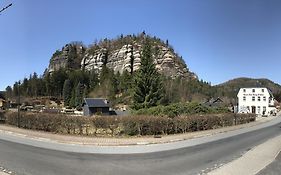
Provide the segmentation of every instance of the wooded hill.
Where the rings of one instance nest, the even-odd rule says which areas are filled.
[[[204,103],[210,99],[219,97],[223,99],[225,103],[234,104],[239,89],[245,87],[267,87],[273,92],[277,100],[281,101],[281,86],[267,79],[237,78],[213,87],[209,82],[198,80],[196,74],[190,72],[182,57],[177,54],[167,40],[165,42],[156,37],[152,37],[144,33],[137,35],[120,36],[112,40],[104,39],[88,47],[83,46],[81,42],[75,42],[67,45],[54,53],[50,61],[50,65],[41,77],[36,72],[21,80],[20,86],[17,81],[13,86],[6,87],[6,98],[15,100],[20,91],[21,96],[34,98],[35,97],[49,96],[64,100],[65,106],[76,107],[81,107],[83,97],[99,97],[108,98],[113,105],[132,105],[134,94],[137,91],[135,85],[141,86],[142,83],[135,83],[136,79],[141,80],[141,77],[138,70],[141,66],[141,60],[145,54],[150,58],[149,64],[154,64],[154,68],[160,73],[161,85],[163,88],[161,98],[157,104],[166,105],[173,103],[186,102],[195,102]],[[144,41],[149,41],[149,49],[143,54]],[[153,77],[144,78],[143,82],[149,79],[153,80]]]
[[[230,98],[236,98],[238,92],[240,88],[259,87],[265,87],[271,90],[275,97],[278,101],[281,101],[281,86],[278,84],[268,79],[260,78],[262,79],[256,79],[243,77],[239,78],[233,79],[221,84],[212,87],[215,88],[218,96],[222,97],[224,96]]]

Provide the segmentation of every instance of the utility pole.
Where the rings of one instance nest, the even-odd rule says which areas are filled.
[[[12,6],[12,3],[8,5],[7,6],[0,10],[0,14],[1,16],[1,12],[2,12]]]
[[[18,109],[17,122],[18,127],[20,128],[20,84],[21,84],[19,80],[18,85]]]

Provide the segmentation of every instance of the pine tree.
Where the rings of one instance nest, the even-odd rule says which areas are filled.
[[[73,88],[71,93],[70,106],[73,107],[77,107],[75,106],[76,104],[75,105],[76,101],[76,88]]]
[[[133,108],[135,109],[148,108],[157,105],[163,96],[163,91],[162,82],[153,62],[151,45],[148,39],[146,39],[144,44],[142,53],[141,58],[141,64],[139,69],[134,80],[134,87],[133,104]]]
[[[12,86],[7,86],[5,90],[6,90],[6,94],[7,98],[12,98],[13,94],[12,95],[13,91],[11,87]]]
[[[84,85],[79,82],[77,85],[76,90],[75,107],[76,106],[77,108],[81,108],[82,106],[83,99]]]
[[[71,83],[69,79],[65,80],[63,88],[63,92],[64,106],[70,106],[71,97],[72,93],[71,95],[72,92]]]
[[[132,86],[132,76],[126,69],[121,76],[120,79],[121,79],[120,82],[120,86],[119,90],[120,89],[122,93],[124,92],[128,92],[129,88],[130,90]]]
[[[99,84],[98,75],[99,74],[95,73],[95,71],[93,71],[89,73],[89,88],[90,90],[94,90],[95,87]]]

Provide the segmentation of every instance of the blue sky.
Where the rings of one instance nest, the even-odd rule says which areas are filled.
[[[13,6],[0,15],[0,32],[1,36],[0,45],[0,90],[4,90],[6,86],[11,85],[17,80],[28,77],[30,73],[36,72],[41,75],[47,66],[50,58],[56,49],[60,49],[67,43],[74,41],[81,41],[86,45],[93,43],[95,39],[114,38],[121,34],[136,34],[145,30],[148,34],[157,36],[164,40],[168,39],[170,44],[174,47],[176,52],[182,55],[191,71],[195,72],[200,79],[216,84],[238,77],[268,78],[280,84],[281,64],[281,0],[275,0],[146,0],[104,0],[100,1],[86,0],[0,0],[0,8],[13,2]]]

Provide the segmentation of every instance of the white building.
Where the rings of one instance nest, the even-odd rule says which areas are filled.
[[[238,93],[237,95],[238,99],[238,113],[252,113],[260,115],[269,115],[274,112],[276,112],[276,109],[274,105],[274,98],[272,93],[269,89],[265,88],[241,88]]]

